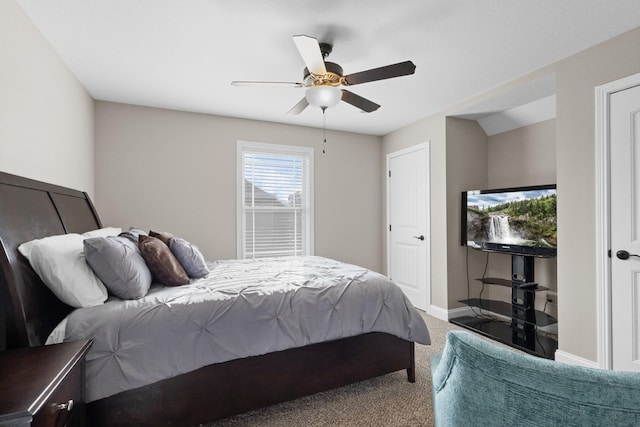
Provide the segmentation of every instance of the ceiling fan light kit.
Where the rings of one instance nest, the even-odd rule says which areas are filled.
[[[342,94],[341,90],[335,86],[313,86],[306,89],[305,97],[309,104],[323,109],[334,107],[341,100]]]

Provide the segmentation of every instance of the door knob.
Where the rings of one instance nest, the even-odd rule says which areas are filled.
[[[424,235],[419,235],[421,236],[413,236],[413,238],[423,241],[425,240],[425,239]]]
[[[630,258],[631,257],[639,257],[640,259],[640,255],[634,254],[630,254],[628,251],[624,250],[620,250],[616,252],[616,257],[621,260],[626,260]]]

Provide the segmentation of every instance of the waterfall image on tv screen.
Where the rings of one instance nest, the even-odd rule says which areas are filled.
[[[518,190],[510,191],[467,191],[466,222],[467,246],[477,248],[503,250],[507,249],[511,246],[534,249],[541,248],[555,249],[557,245],[556,188],[551,188],[541,189]]]

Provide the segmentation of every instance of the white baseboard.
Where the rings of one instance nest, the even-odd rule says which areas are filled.
[[[572,365],[580,366],[590,368],[599,368],[597,362],[582,358],[578,356],[560,350],[556,350],[555,355],[555,359],[556,361]]]
[[[471,307],[467,306],[449,310],[439,307],[440,306],[431,305],[429,314],[433,317],[444,321],[448,321],[454,318],[466,316],[471,316],[475,315]]]
[[[439,306],[431,305],[429,315],[438,319],[445,321],[445,322],[449,320],[448,314],[447,310],[440,307]]]
[[[450,319],[467,316],[475,316],[475,313],[473,312],[473,308],[469,306],[466,306],[462,307],[449,310],[448,311],[448,319]]]

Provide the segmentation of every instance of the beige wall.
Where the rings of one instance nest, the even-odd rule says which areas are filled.
[[[557,147],[556,152],[558,195],[558,297],[560,348],[569,353],[594,361],[597,357],[596,290],[595,249],[595,101],[594,88],[599,85],[640,72],[640,57],[637,53],[640,45],[640,27],[557,63]]]
[[[498,134],[490,136],[488,140],[488,188],[500,188],[520,186],[551,184],[556,184],[556,120],[552,119]],[[557,260],[553,258],[535,258],[535,279],[539,284],[557,292]],[[511,274],[511,257],[499,254],[490,254],[487,276],[508,278]],[[498,300],[508,301],[511,297],[511,289],[494,286],[490,286],[487,290],[488,297]],[[546,298],[544,293],[538,292],[535,307],[557,317],[557,304],[549,304],[545,307]]]
[[[463,306],[458,300],[465,299],[469,293],[472,297],[478,294],[472,290],[479,289],[479,283],[474,279],[482,276],[486,254],[469,249],[461,244],[461,192],[466,190],[487,188],[488,140],[486,135],[480,126],[476,121],[457,118],[446,117],[446,128],[447,150],[446,154],[447,200],[446,210],[449,221],[447,227],[447,246],[448,294],[448,307],[453,308]],[[467,273],[467,264],[469,268]]]
[[[556,73],[557,100],[556,135],[556,181],[558,188],[558,246],[557,269],[559,348],[563,352],[594,362],[597,357],[595,262],[595,134],[594,88],[598,85],[640,72],[640,56],[634,54],[640,44],[640,27],[487,92],[383,137],[383,155],[401,148],[432,138],[436,139],[430,158],[432,173],[431,195],[432,217],[432,249],[460,243],[446,240],[455,234],[455,227],[459,227],[458,220],[453,213],[447,217],[446,204],[447,192],[452,199],[459,190],[453,186],[449,187],[448,179],[454,178],[446,170],[450,165],[446,157],[449,153],[443,148],[448,142],[443,132],[447,117],[550,73]],[[457,253],[446,254],[434,252],[432,259],[432,304],[442,310],[450,309],[446,296],[449,287],[459,286],[447,278],[447,264],[459,265],[461,261]],[[449,230],[448,235],[438,231]],[[502,178],[494,177],[495,182]]]
[[[501,96],[518,87],[548,74],[554,70],[548,67],[530,74],[486,93],[465,101],[446,110],[432,115],[410,125],[383,136],[382,152],[383,158],[389,154],[425,141],[430,141],[430,172],[431,268],[430,286],[432,309],[438,311],[437,315],[447,316],[447,310],[455,307],[449,305],[449,301],[456,301],[456,307],[459,306],[455,296],[449,297],[449,285],[455,283],[452,295],[459,295],[466,290],[466,277],[463,283],[459,283],[458,278],[454,281],[448,277],[449,271],[456,266],[465,265],[465,252],[461,246],[459,237],[449,240],[449,236],[459,236],[460,223],[459,214],[459,199],[463,184],[472,185],[474,180],[467,182],[466,171],[458,169],[459,176],[448,172],[449,162],[446,155],[451,154],[453,159],[460,155],[461,161],[465,161],[464,149],[460,150],[460,145],[464,146],[464,141],[459,142],[457,150],[448,150],[447,126],[451,127],[452,120],[447,125],[447,118],[476,104]],[[449,187],[449,178],[457,183]],[[472,258],[472,266],[481,261]],[[470,252],[472,257],[477,257],[478,253]],[[386,207],[386,193],[382,198]],[[383,237],[386,250],[386,233]],[[483,180],[487,179],[485,169]],[[470,274],[475,274],[475,266]],[[483,138],[478,133],[476,138]]]
[[[78,189],[94,194],[93,124],[93,100],[64,64],[14,0],[1,0],[0,5],[0,171],[7,172]]]
[[[556,123],[554,119],[541,122],[488,137],[488,188],[498,188],[533,185],[552,184],[556,182]]]
[[[430,200],[430,231],[431,273],[430,282],[432,306],[447,308],[447,253],[445,248],[447,240],[447,214],[446,210],[447,196],[445,158],[446,160],[445,122],[438,116],[432,116],[384,136],[382,149],[383,157],[382,170],[386,170],[386,155],[428,141],[430,153],[429,178],[430,186],[429,190]],[[387,227],[386,208],[386,186],[381,190],[385,192],[382,201],[384,210],[383,227]],[[384,270],[386,273],[386,258],[387,236],[386,231],[383,235],[384,265]]]
[[[135,226],[169,231],[199,245],[208,259],[236,258],[236,140],[314,147],[315,254],[362,265],[377,271],[382,270],[382,207],[381,138],[372,136],[328,131],[327,153],[322,155],[322,130],[318,129],[103,102],[96,102],[96,205],[105,223],[126,228]]]

